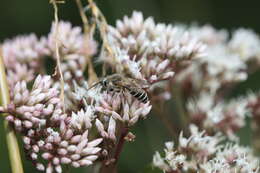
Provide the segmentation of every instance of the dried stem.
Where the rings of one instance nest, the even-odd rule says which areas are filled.
[[[77,4],[82,21],[84,30],[84,39],[86,43],[84,44],[87,44],[87,42],[89,39],[93,39],[93,35],[95,28],[95,24],[94,24],[90,26],[89,22],[88,21],[87,17],[84,11],[83,4],[82,6],[81,0],[76,0],[76,4]],[[92,60],[90,56],[85,55],[86,60],[87,58],[87,63],[88,73],[89,81],[88,79],[89,84],[93,84],[92,83],[97,81],[98,80],[97,75],[93,67]]]
[[[4,121],[4,126],[6,133],[6,137],[8,150],[9,152],[9,156],[11,167],[13,173],[23,173],[23,169],[22,162],[21,158],[18,144],[14,129],[11,127],[9,125],[7,121]],[[1,54],[0,56],[0,81],[1,101],[1,105],[5,107],[10,103],[9,89],[8,88],[3,61]]]
[[[100,10],[93,1],[94,0],[88,0],[89,6],[92,12],[92,14],[94,17],[96,23],[98,27],[99,28],[103,43],[103,47],[107,50],[111,57],[114,57],[115,55],[112,48],[110,46],[108,41],[107,36],[108,25],[106,20],[104,16]]]
[[[58,10],[57,3],[63,3],[63,1],[50,0],[50,2],[53,6],[54,10],[55,26],[55,52],[57,64],[56,68],[55,73],[57,72],[57,68],[60,76],[61,92],[60,97],[63,103],[63,105],[64,105],[65,105],[64,87],[64,81],[63,74],[61,68],[60,54],[59,51],[60,44],[58,36],[59,32],[58,23]],[[65,106],[64,106],[63,107],[63,111],[65,112]]]

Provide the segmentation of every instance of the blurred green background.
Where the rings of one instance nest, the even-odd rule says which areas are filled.
[[[181,23],[190,24],[195,22],[201,25],[206,24],[211,24],[218,29],[225,28],[231,31],[239,27],[252,28],[255,32],[260,33],[260,5],[259,0],[203,0],[95,0],[105,15],[110,24],[114,24],[116,19],[120,19],[125,15],[130,15],[133,10],[143,11],[145,17],[153,16],[157,22],[176,23]],[[1,0],[0,7],[0,41],[2,42],[4,39],[11,38],[18,34],[35,33],[39,36],[45,35],[49,32],[51,23],[53,19],[53,11],[52,7],[47,0],[29,0],[25,1],[13,0]],[[152,160],[152,156],[156,150],[162,150],[165,141],[171,140],[167,132],[157,117],[151,114],[147,120],[138,122],[133,131],[136,136],[135,142],[126,144],[119,163],[119,172],[129,173],[142,172]],[[79,16],[77,8],[73,0],[67,0],[65,4],[59,6],[59,14],[61,19],[70,21],[75,25],[81,25],[81,20]],[[3,128],[2,116],[0,122],[0,173],[7,173],[11,172],[8,157]],[[237,86],[232,95],[238,95],[244,92],[249,88],[255,90],[260,89],[259,72],[249,77],[247,81]],[[241,143],[247,145],[250,141],[250,137],[248,128],[243,128],[240,133],[242,139]],[[25,173],[37,172],[30,163],[24,159]],[[74,169],[70,172],[90,172],[81,168],[79,169]],[[171,113],[174,117],[174,112]]]

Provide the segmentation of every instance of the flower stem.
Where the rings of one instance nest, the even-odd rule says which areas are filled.
[[[176,105],[176,109],[179,117],[179,122],[180,120],[181,127],[183,127],[183,129],[182,129],[184,134],[187,135],[188,133],[188,128],[189,118],[186,113],[183,106],[183,102],[182,91],[180,87],[177,85],[179,84],[175,84],[173,87],[172,91],[173,95]]]
[[[121,133],[119,139],[119,140],[114,151],[114,153],[111,163],[107,164],[107,161],[104,161],[100,170],[100,173],[117,173],[117,163],[119,159],[120,153],[121,153],[125,142],[125,138],[127,135],[129,131],[129,128],[125,127],[122,127]]]
[[[154,106],[156,113],[155,113],[164,125],[165,125],[166,129],[171,136],[171,138],[172,136],[175,143],[176,143],[178,139],[178,135],[179,135],[177,127],[174,127],[173,123],[171,121],[168,116],[170,115],[168,114],[166,109]],[[155,103],[154,105],[156,105]]]
[[[13,173],[23,173],[23,168],[20,153],[18,144],[14,129],[11,127],[9,125],[7,121],[4,121],[4,126],[6,133],[7,146],[9,151],[9,155],[12,172]],[[7,106],[10,102],[9,90],[8,88],[3,61],[2,56],[0,56],[0,82],[1,100],[1,104],[3,107],[7,107]]]
[[[124,127],[123,127],[120,137],[119,141],[116,148],[114,158],[115,160],[114,165],[115,163],[115,166],[118,161],[120,154],[121,153],[125,142],[125,138],[127,135],[129,131],[129,129]]]

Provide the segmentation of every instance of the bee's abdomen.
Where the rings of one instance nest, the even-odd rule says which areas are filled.
[[[147,103],[149,99],[147,93],[143,90],[130,90],[130,94],[132,95],[140,101],[144,103]]]

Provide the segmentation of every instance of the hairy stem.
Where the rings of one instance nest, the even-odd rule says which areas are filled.
[[[18,144],[14,129],[10,127],[7,121],[4,121],[4,126],[6,134],[7,145],[9,153],[9,157],[12,171],[12,173],[23,173],[23,169],[22,162],[21,158]],[[3,61],[1,54],[0,57],[0,81],[1,101],[1,106],[7,107],[7,106],[10,102],[9,90],[8,88]]]

